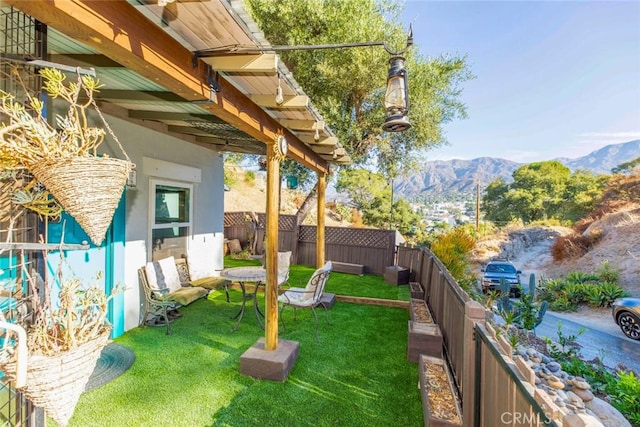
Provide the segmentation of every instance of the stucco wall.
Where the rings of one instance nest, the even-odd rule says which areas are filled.
[[[124,279],[127,286],[125,293],[125,331],[138,325],[141,303],[141,296],[138,284],[137,269],[150,260],[149,224],[149,181],[153,176],[148,175],[150,169],[144,167],[144,158],[160,160],[173,163],[172,168],[158,172],[156,177],[167,179],[174,178],[171,171],[175,171],[178,178],[186,179],[180,172],[180,165],[199,169],[201,174],[201,182],[194,183],[193,222],[193,237],[189,243],[189,251],[205,244],[212,253],[207,255],[214,271],[223,268],[223,218],[224,214],[223,199],[223,159],[219,153],[179,140],[168,135],[131,124],[122,120],[107,116],[111,126],[131,160],[137,165],[137,186],[126,188],[126,243],[124,253]],[[111,140],[105,145],[105,152],[113,156],[121,157],[118,146]]]
[[[125,286],[124,297],[124,331],[138,326],[143,300],[139,284],[137,270],[151,259],[149,236],[149,195],[150,181],[154,176],[163,179],[176,179],[183,182],[189,182],[189,174],[181,173],[184,169],[188,171],[199,170],[200,182],[191,182],[194,188],[192,237],[189,241],[189,253],[197,254],[199,259],[205,261],[212,272],[223,269],[223,219],[224,215],[223,160],[220,153],[175,138],[164,133],[148,129],[105,114],[106,119],[132,162],[136,164],[136,187],[126,187],[126,227],[124,247],[117,247],[113,279]],[[112,157],[124,158],[121,150],[109,134],[99,151]],[[166,168],[153,170],[144,167],[144,163],[153,163],[153,159],[172,163]],[[92,111],[91,120],[95,126],[103,126],[101,120]],[[62,115],[67,111],[58,109],[54,106],[53,111]],[[90,251],[102,251],[101,247]]]

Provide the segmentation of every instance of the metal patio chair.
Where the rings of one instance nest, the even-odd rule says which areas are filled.
[[[332,270],[332,265],[330,261],[322,267],[315,271],[309,280],[305,288],[289,288],[277,298],[281,304],[280,313],[280,320],[282,318],[283,328],[286,328],[282,314],[285,307],[290,306],[294,308],[294,320],[296,320],[297,309],[311,309],[315,320],[315,329],[316,341],[319,341],[318,330],[318,320],[315,308],[320,305],[324,308],[327,322],[327,324],[331,324],[328,315],[328,311],[321,301],[325,286]]]

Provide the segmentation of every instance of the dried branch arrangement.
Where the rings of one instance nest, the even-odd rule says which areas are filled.
[[[85,343],[102,336],[111,330],[106,317],[108,300],[112,297],[107,297],[102,289],[95,286],[84,288],[79,278],[73,278],[63,283],[60,290],[59,299],[59,308],[52,307],[48,290],[49,286],[44,287],[45,291],[41,302],[40,297],[35,289],[35,281],[29,277],[29,284],[31,288],[31,299],[34,310],[34,321],[29,329],[28,338],[28,344],[29,353],[50,356],[71,350]]]
[[[3,123],[0,128],[0,139],[2,143],[0,150],[0,167],[8,169],[24,166],[28,167],[43,160],[60,158],[97,156],[97,149],[104,140],[105,132],[103,128],[89,126],[87,118],[87,109],[95,106],[94,94],[101,86],[97,80],[89,76],[80,76],[78,81],[65,84],[65,75],[59,70],[48,68],[39,71],[44,80],[43,88],[52,98],[61,98],[69,104],[66,116],[56,116],[56,130],[43,115],[44,103],[39,99],[29,94],[25,88],[28,106],[17,102],[14,95],[0,90],[0,113],[8,118],[8,123]],[[83,102],[79,101],[82,94],[88,98]],[[20,78],[16,70],[15,75]]]

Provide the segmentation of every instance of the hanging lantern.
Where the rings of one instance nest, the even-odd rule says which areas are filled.
[[[382,129],[388,132],[401,132],[410,128],[411,124],[407,116],[409,109],[409,103],[407,79],[407,72],[404,66],[404,58],[400,56],[393,56],[389,62],[389,68],[385,98],[385,120]]]

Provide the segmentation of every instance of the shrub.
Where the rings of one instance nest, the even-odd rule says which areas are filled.
[[[547,301],[551,303],[555,300],[560,296],[564,294],[566,285],[566,281],[562,279],[548,279],[542,281],[540,286],[538,286],[537,290],[539,299]]]
[[[628,295],[624,289],[613,283],[603,283],[599,285],[591,285],[586,288],[587,299],[590,305],[597,307],[610,307],[615,300]]]
[[[557,329],[557,340],[555,342],[548,337],[544,337],[548,355],[557,360],[572,360],[576,358],[580,355],[580,350],[581,345],[577,342],[577,338],[585,332],[584,328],[580,327],[576,334],[565,335],[562,329],[562,322],[558,320]]]
[[[586,362],[577,356],[573,358],[567,359],[561,363],[564,371],[572,375],[579,376],[585,379],[591,386],[593,392],[600,395],[605,394],[609,384],[614,384],[616,381],[616,377],[605,369],[601,364]]]
[[[596,274],[592,273],[587,273],[579,271],[569,272],[566,278],[570,282],[578,284],[582,283],[598,281],[600,277]]]
[[[577,305],[586,302],[587,291],[586,290],[587,286],[581,283],[567,283],[564,289],[564,293],[570,303]]]
[[[469,268],[468,257],[475,245],[475,239],[469,234],[462,229],[456,228],[437,237],[431,246],[431,250],[442,262],[447,268],[453,277],[457,280],[468,278],[469,272]]]
[[[612,381],[607,383],[606,390],[607,394],[611,397],[612,405],[616,408],[630,421],[632,425],[640,426],[640,379],[632,372],[628,373],[622,372],[617,373],[617,381]]]
[[[236,175],[234,171],[232,169],[228,168],[224,168],[224,184],[230,187],[234,185],[237,181]]]
[[[602,261],[596,272],[597,276],[600,281],[604,282],[613,283],[617,283],[619,279],[619,271],[612,266],[608,260],[604,260],[606,261]]]
[[[577,304],[571,302],[568,298],[566,294],[562,294],[554,300],[550,302],[549,308],[554,311],[577,311]]]
[[[247,183],[251,184],[255,182],[255,173],[252,171],[246,171],[245,174],[244,179]]]

